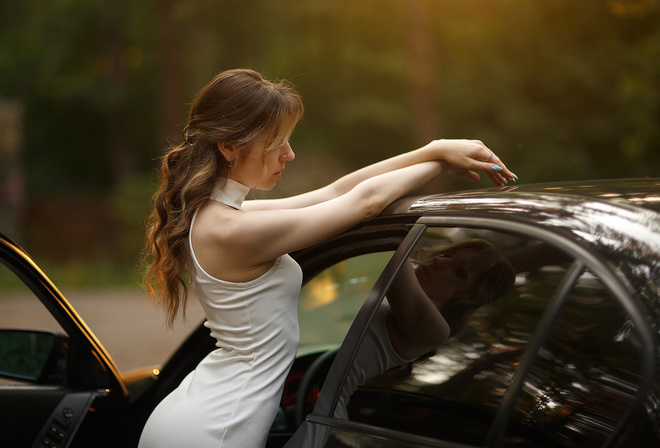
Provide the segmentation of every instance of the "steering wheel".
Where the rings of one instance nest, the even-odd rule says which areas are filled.
[[[312,411],[318,397],[318,395],[336,355],[339,348],[335,348],[327,351],[318,356],[306,371],[299,385],[295,401],[294,410],[294,421],[297,428],[304,422],[307,415]]]

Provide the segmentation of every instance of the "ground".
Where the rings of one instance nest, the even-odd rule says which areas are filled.
[[[63,289],[62,292],[105,347],[122,372],[145,366],[156,366],[163,363],[192,329],[202,321],[203,313],[195,297],[191,297],[186,322],[177,322],[173,329],[166,328],[164,313],[151,303],[144,292],[137,288],[92,290]],[[2,291],[0,295],[0,328],[27,328],[57,330],[57,324],[29,292],[10,292]]]

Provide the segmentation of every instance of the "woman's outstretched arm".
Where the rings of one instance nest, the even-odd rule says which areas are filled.
[[[381,174],[364,180],[346,193],[333,199],[304,208],[275,210],[258,210],[245,213],[235,210],[218,203],[211,203],[198,213],[192,235],[196,256],[208,272],[215,270],[231,277],[230,281],[246,281],[265,264],[284,254],[308,247],[343,231],[366,219],[376,216],[390,203],[416,189],[442,172],[441,162],[424,162]]]
[[[517,178],[496,155],[481,142],[476,140],[435,140],[421,148],[386,159],[355,171],[344,176],[323,188],[292,197],[279,199],[245,201],[243,207],[247,210],[260,210],[294,208],[306,207],[336,198],[346,193],[362,182],[370,178],[417,164],[430,161],[436,161],[441,162],[443,171],[448,172],[453,175],[475,181],[479,180],[480,176],[477,171],[483,170],[496,184],[500,185]],[[501,171],[493,171],[494,166],[500,167]]]

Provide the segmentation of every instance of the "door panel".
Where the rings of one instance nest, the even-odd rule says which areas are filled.
[[[2,405],[0,409],[0,423],[1,433],[0,440],[2,448],[21,448],[32,447],[36,448],[51,447],[64,448],[69,446],[78,428],[85,417],[96,394],[94,391],[75,391],[62,387],[42,387],[36,386],[22,387],[10,387],[2,386],[0,390]]]
[[[4,369],[0,371],[0,446],[10,448],[68,447],[99,389],[114,389],[124,394],[123,383],[106,366],[113,367],[111,360],[102,365],[99,355],[106,355],[102,348],[92,351],[96,343],[92,334],[56,289],[23,251],[0,235],[0,279],[4,287],[0,290],[0,329],[4,330],[0,348]],[[49,354],[47,345],[38,343],[45,338],[52,341]]]
[[[30,447],[46,423],[48,419],[61,401],[69,391],[61,386],[44,387],[36,386],[0,386],[0,434],[1,446],[9,448],[21,448]]]

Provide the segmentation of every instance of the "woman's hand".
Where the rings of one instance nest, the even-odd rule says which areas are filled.
[[[495,153],[478,140],[434,140],[423,148],[432,152],[436,160],[442,161],[444,170],[456,177],[463,178],[473,181],[479,181],[480,175],[475,171],[482,170],[498,185],[505,185],[510,181],[517,181],[518,177],[510,171]]]

